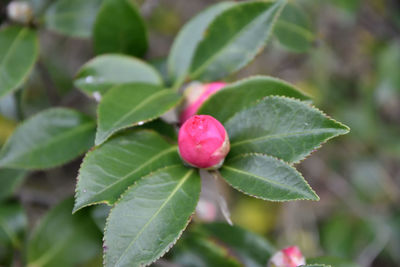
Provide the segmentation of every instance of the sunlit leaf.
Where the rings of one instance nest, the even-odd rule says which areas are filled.
[[[162,81],[158,72],[149,65],[144,62],[133,57],[115,54],[108,54],[99,56],[86,63],[79,71],[74,82],[75,86],[82,90],[90,95],[96,92],[103,94],[110,88],[115,85],[126,83],[140,82],[158,85],[162,85]]]
[[[138,125],[142,125],[146,122],[157,118],[178,104],[181,98],[177,93],[169,89],[165,89],[159,86],[148,84],[136,83],[134,84],[127,84],[116,86],[109,90],[104,96],[98,107],[98,125],[95,142],[97,146],[102,143],[116,132],[126,128]]]

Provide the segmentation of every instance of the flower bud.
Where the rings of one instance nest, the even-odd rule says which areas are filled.
[[[218,169],[222,164],[230,149],[230,145],[228,135],[222,124],[214,118],[208,115],[195,115],[188,119],[182,126],[179,131],[178,140],[179,152],[183,161],[194,167],[209,169]]]
[[[223,82],[215,82],[207,84],[195,83],[190,84],[188,88],[186,89],[184,94],[186,100],[185,105],[180,115],[180,123],[183,123],[192,116],[196,114],[198,110],[203,103],[203,102],[207,100],[209,96],[213,94],[224,87],[227,84]]]
[[[7,7],[7,13],[9,18],[14,21],[20,23],[25,24],[29,23],[32,19],[33,17],[33,13],[32,8],[29,2],[21,1],[12,1]]]
[[[216,220],[217,214],[217,209],[214,203],[210,201],[203,198],[200,198],[196,208],[196,214],[199,219],[206,222],[211,222]]]
[[[299,266],[304,265],[306,264],[305,259],[301,252],[297,246],[292,246],[287,248],[286,248],[279,251],[273,255],[269,262],[269,267],[295,267]]]

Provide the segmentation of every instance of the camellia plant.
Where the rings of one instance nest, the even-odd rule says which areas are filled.
[[[330,139],[348,132],[350,128],[330,118],[313,106],[310,97],[294,86],[280,79],[267,76],[253,76],[237,81],[223,82],[227,77],[248,65],[265,46],[286,4],[286,0],[268,1],[222,2],[211,6],[190,20],[177,35],[166,62],[166,73],[160,73],[150,64],[140,59],[146,51],[148,44],[146,29],[136,6],[128,0],[84,1],[57,0],[45,12],[44,27],[70,36],[85,37],[92,36],[95,57],[82,66],[75,77],[74,85],[90,97],[98,101],[96,120],[76,110],[60,107],[47,109],[27,119],[17,127],[0,152],[0,167],[27,170],[42,170],[62,165],[86,152],[78,174],[73,212],[80,215],[80,209],[103,202],[112,207],[104,227],[104,266],[147,266],[163,256],[177,241],[189,223],[198,203],[201,189],[200,169],[204,169],[246,195],[270,201],[319,200],[319,198],[294,166]],[[37,31],[28,25],[7,25],[0,30],[0,96],[8,95],[21,86],[38,58]],[[94,17],[77,16],[77,23],[62,23],[61,15],[66,9],[83,11],[94,6],[100,8]]]

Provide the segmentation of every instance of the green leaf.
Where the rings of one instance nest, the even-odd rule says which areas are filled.
[[[331,267],[330,265],[320,264],[308,264],[306,265],[302,265],[298,267]]]
[[[143,125],[142,127],[140,128],[153,130],[166,137],[170,140],[173,141],[177,140],[177,131],[174,125],[170,124],[160,118],[155,120],[154,120]]]
[[[300,200],[320,200],[315,193],[310,187],[299,172],[288,164],[276,158],[260,154],[243,154],[229,160],[225,163],[220,171],[223,178],[232,186],[242,192],[252,196],[266,200],[277,201]]]
[[[173,262],[178,264],[179,266],[202,267],[208,266],[229,267],[237,267],[244,266],[238,260],[234,254],[226,247],[222,244],[212,239],[197,233],[190,233],[190,235],[183,237],[174,249],[173,254]]]
[[[280,43],[288,49],[294,52],[302,53],[308,51],[312,46],[312,44],[315,38],[314,34],[311,29],[311,23],[309,19],[302,9],[295,4],[290,4],[286,5],[281,14],[280,17],[276,23],[274,33]]]
[[[91,216],[101,232],[103,232],[105,228],[106,222],[106,220],[110,212],[111,208],[110,206],[106,205],[100,205],[93,207],[91,210]]]
[[[36,32],[33,31],[28,28],[24,28],[15,26],[9,26],[11,27],[6,27],[0,30],[0,98],[10,93],[22,85],[30,73],[38,57],[38,40]]]
[[[8,243],[12,245],[15,249],[21,249],[23,241],[23,233],[27,226],[27,219],[24,210],[20,204],[10,203],[5,204],[0,204],[0,244],[4,244]]]
[[[206,224],[201,226],[201,230],[209,234],[212,239],[217,241],[225,247],[232,251],[237,255],[244,266],[261,267],[265,267],[266,263],[275,251],[272,245],[264,238],[242,228],[238,226],[232,226],[225,223],[217,222],[215,223]]]
[[[50,210],[44,217],[34,232],[28,243],[28,267],[53,267],[51,266],[63,267],[76,266],[93,258],[101,252],[101,235],[96,226],[87,212],[80,212],[74,215],[71,214],[73,203],[73,198],[68,198]]]
[[[91,204],[100,203],[114,204],[125,190],[140,178],[163,167],[171,165],[180,164],[181,162],[177,152],[177,147],[168,143],[159,135],[152,131],[144,130],[138,131],[131,131],[115,136],[103,145],[87,153],[80,169],[76,191],[76,201],[74,211]]]
[[[133,57],[115,54],[108,54],[99,56],[86,63],[79,71],[75,80],[74,85],[86,93],[90,95],[96,92],[103,94],[110,88],[115,85],[126,83],[139,82],[148,83],[158,85],[162,85],[162,80],[158,72],[152,67],[146,63]]]
[[[98,10],[103,0],[58,0],[53,2],[47,10],[44,16],[45,26],[50,30],[73,37],[88,38],[91,36],[93,24]]]
[[[170,89],[165,89],[159,86],[148,84],[136,83],[134,84],[125,84],[116,86],[108,91],[104,96],[98,107],[98,125],[95,142],[97,146],[102,143],[113,134],[120,130],[137,125],[142,125],[146,122],[157,118],[178,104],[182,97]]]
[[[313,266],[312,264],[316,265],[325,264],[325,266],[344,267],[359,267],[359,265],[354,263],[349,262],[351,261],[341,259],[341,258],[329,256],[321,256],[323,257],[319,257],[308,259],[307,260],[307,264],[311,264],[309,265]]]
[[[26,171],[14,169],[0,169],[0,200],[3,200],[11,196],[17,188],[23,181],[26,175]]]
[[[294,86],[280,79],[266,76],[256,76],[244,79],[228,85],[208,98],[199,109],[198,114],[206,114],[211,115],[217,119],[222,123],[226,122],[231,117],[237,112],[255,103],[259,100],[267,96],[277,95],[290,97],[302,100],[309,100],[310,98]]]
[[[214,5],[201,12],[185,24],[175,39],[170,52],[167,63],[169,77],[173,81],[183,80],[188,72],[193,55],[197,46],[203,37],[206,29],[216,16],[228,8],[234,5],[234,2],[222,2]]]
[[[144,266],[153,262],[163,255],[177,240],[187,225],[191,216],[195,209],[201,189],[200,180],[197,170],[187,168],[181,165],[177,165],[162,169],[140,180],[133,186],[127,190],[112,210],[107,222],[104,241],[106,249],[104,261],[106,266]]]
[[[190,73],[191,79],[195,79],[209,81],[215,80],[228,75],[240,69],[249,63],[264,47],[273,28],[274,23],[287,0],[280,0],[275,2],[255,1],[245,2],[237,4],[226,10],[221,14],[217,16],[207,29],[204,38],[198,45],[191,64]]]
[[[6,167],[28,169],[42,169],[54,167],[69,161],[86,151],[93,145],[95,122],[90,118],[74,110],[63,108],[53,108],[41,112],[25,121],[17,127],[13,134],[7,141],[0,152],[0,167]]]
[[[313,151],[321,146],[321,144],[336,136],[345,134],[349,132],[348,127],[326,116],[322,112],[306,103],[297,100],[284,97],[274,96],[265,98],[254,105],[237,113],[224,124],[229,136],[231,143],[231,150],[228,156],[232,157],[239,154],[256,152],[276,157],[290,163],[296,163],[308,156]]]
[[[105,0],[96,18],[94,26],[94,37],[93,35],[94,49],[96,54],[111,53],[122,53],[140,57],[146,52],[148,44],[146,28],[145,27],[144,22],[134,4],[129,0]]]

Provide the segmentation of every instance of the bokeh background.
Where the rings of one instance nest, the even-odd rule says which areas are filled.
[[[227,202],[233,223],[264,236],[280,247],[297,244],[307,257],[329,256],[342,258],[361,266],[400,266],[400,2],[396,0],[299,0],[295,3],[301,14],[302,36],[294,47],[275,35],[266,48],[251,65],[233,76],[226,78],[228,82],[258,74],[275,76],[293,83],[313,97],[315,105],[351,128],[351,133],[329,142],[297,166],[321,198],[319,202],[298,201],[284,204],[257,200],[236,192],[223,184],[218,185],[217,193],[223,195]],[[69,38],[43,29],[40,34],[41,48],[41,60],[20,93],[22,101],[17,103],[14,95],[0,100],[0,145],[4,142],[20,120],[51,106],[66,106],[75,108],[94,115],[96,103],[74,88],[72,83],[74,75],[81,65],[94,56],[89,40]],[[33,229],[43,215],[60,200],[73,195],[81,158],[69,164],[46,172],[39,171],[30,173],[16,182],[17,191],[13,197],[2,200],[1,206],[21,203],[26,213],[16,220],[15,225]],[[184,23],[201,10],[218,1],[204,0],[147,0],[138,2],[150,33],[150,48],[145,58],[160,69],[164,70],[164,60],[177,33]],[[14,257],[18,250],[12,250],[0,231],[0,262],[8,263],[7,258]],[[38,12],[53,1],[30,0]],[[3,19],[6,1],[2,0],[1,6]],[[288,19],[298,15],[298,10],[293,14],[287,14]],[[91,262],[92,266],[98,266],[101,260]],[[220,213],[217,220],[225,220]],[[219,200],[212,199],[217,205]]]

